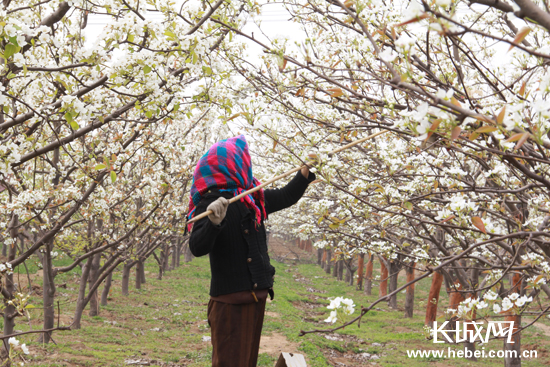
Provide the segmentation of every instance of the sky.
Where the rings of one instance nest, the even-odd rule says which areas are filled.
[[[305,37],[305,33],[301,31],[299,25],[289,20],[289,15],[282,5],[275,3],[267,3],[262,4],[262,13],[253,20],[250,18],[243,30],[247,34],[254,34],[255,38],[263,42],[269,41],[266,35],[271,38],[278,37],[286,37],[292,40],[298,41]],[[104,15],[91,15],[88,20],[88,24],[84,31],[87,40],[86,45],[91,46],[97,37],[102,31],[105,26],[112,18]],[[253,62],[259,58],[256,57],[262,53],[262,49],[254,42],[239,36],[239,40],[243,40],[249,45],[248,56],[248,61]],[[162,21],[162,15],[154,12],[150,12],[144,16],[148,19]],[[254,23],[261,22],[262,30]]]

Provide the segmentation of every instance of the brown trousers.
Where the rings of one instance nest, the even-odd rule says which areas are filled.
[[[256,367],[258,357],[260,340],[265,311],[266,299],[264,298],[253,303],[243,304],[231,304],[210,300],[208,306],[208,322],[211,328],[211,339],[213,347],[212,358],[212,367]]]

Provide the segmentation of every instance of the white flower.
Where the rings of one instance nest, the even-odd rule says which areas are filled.
[[[14,63],[17,65],[15,66],[22,67],[23,65],[25,60],[22,54],[20,53],[18,53],[14,55]]]
[[[397,57],[397,55],[393,50],[389,49],[385,49],[384,51],[379,54],[380,59],[381,59],[387,62],[391,62],[395,60]]]
[[[513,293],[509,295],[508,298],[513,301],[519,298],[519,294],[517,293]]]
[[[20,47],[24,47],[27,43],[24,35],[23,34],[19,34],[16,39],[17,39],[17,43]]]
[[[436,93],[436,97],[440,98],[441,99],[450,100],[452,97],[454,93],[453,89],[448,89],[450,90],[446,91],[440,88]]]
[[[27,344],[23,344],[22,343],[21,348],[23,352],[23,353],[28,355],[29,354],[29,350],[27,346],[25,345]]]
[[[421,4],[414,0],[412,1],[411,1],[409,6],[404,13],[403,16],[406,19],[408,19],[416,17],[423,13],[424,13],[424,8]]]
[[[353,314],[355,309],[355,305],[351,299],[343,299],[342,302],[342,304],[344,304],[343,310],[345,314],[349,315]]]
[[[495,303],[493,306],[493,309],[494,313],[498,313],[497,314],[501,312],[502,309],[501,308],[499,304]]]
[[[47,43],[50,39],[51,38],[49,34],[43,32],[43,33],[40,34],[39,39],[42,43]]]
[[[15,337],[11,337],[8,339],[8,343],[14,347],[15,347],[19,346],[19,342]]]
[[[16,32],[17,32],[16,28],[11,24],[8,24],[4,27],[4,31],[9,35],[7,36],[12,37],[16,36]]]
[[[488,305],[485,301],[481,301],[476,305],[477,309],[481,309],[489,307],[488,306]]]
[[[333,300],[332,300],[329,306],[326,307],[329,309],[335,309],[340,308],[340,304],[343,299],[342,297],[337,297]]]
[[[436,4],[441,7],[446,8],[451,5],[451,0],[436,0]]]
[[[529,302],[532,302],[532,297],[528,297],[524,295],[516,300],[515,304],[517,305],[515,306],[522,307],[525,303]]]
[[[395,45],[402,48],[405,48],[409,46],[413,46],[415,44],[416,40],[416,39],[411,37],[406,34],[403,34],[399,39],[395,41]]]
[[[331,311],[330,316],[326,319],[323,321],[326,322],[335,323],[337,320],[337,311]]]
[[[488,291],[487,291],[483,297],[483,298],[487,300],[492,301],[496,300],[496,299],[498,295],[494,292],[490,290]]]
[[[502,303],[502,311],[506,311],[512,308],[514,305],[508,297],[504,298],[504,299]]]

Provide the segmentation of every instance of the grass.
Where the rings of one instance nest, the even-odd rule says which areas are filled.
[[[21,342],[30,345],[31,353],[27,366],[123,366],[130,361],[147,361],[152,366],[211,366],[211,345],[202,338],[210,335],[206,317],[209,282],[209,266],[207,258],[197,258],[166,274],[162,281],[155,279],[158,269],[153,262],[146,263],[147,281],[140,290],[131,289],[129,297],[121,294],[121,272],[115,272],[109,305],[101,308],[100,315],[95,317],[83,316],[82,329],[52,334],[56,344],[43,345],[36,343],[37,335],[27,335],[20,338]],[[353,299],[357,306],[367,306],[377,299],[377,287],[370,296],[336,280],[314,264],[288,264],[272,262],[276,268],[275,299],[267,304],[263,335],[285,339],[296,352],[304,354],[310,367],[332,366],[339,362],[349,366],[364,366],[374,362],[380,366],[425,366],[427,362],[432,366],[503,366],[502,359],[485,359],[475,362],[457,358],[407,358],[406,349],[447,349],[449,345],[437,345],[425,339],[422,332],[424,318],[423,309],[431,280],[427,278],[416,285],[415,314],[412,319],[404,318],[402,310],[390,310],[385,302],[380,304],[363,318],[360,327],[356,324],[330,334],[331,340],[319,333],[298,336],[301,330],[324,329],[330,326],[322,321],[328,316],[329,298],[339,296]],[[522,346],[526,349],[538,349],[538,359],[524,360],[523,367],[550,366],[550,342],[544,330],[533,327],[522,333]],[[66,284],[64,288],[57,288],[61,311],[61,324],[70,324],[76,298],[80,268],[56,278],[56,285]],[[32,302],[37,308],[31,311],[33,330],[41,327],[41,297],[34,296]],[[258,366],[274,366],[279,352],[264,352],[260,352]],[[18,318],[17,330],[29,331],[29,324]],[[492,341],[485,349],[501,349],[502,341]],[[448,298],[443,286],[441,295],[443,309]],[[379,356],[377,360],[364,359],[364,353]],[[32,284],[41,286],[41,277],[37,276],[32,279]],[[399,294],[398,305],[404,304],[404,294]],[[56,260],[56,266],[62,265],[68,260]],[[549,321],[540,319],[540,323],[550,325]],[[37,271],[37,267],[30,267],[29,271]]]

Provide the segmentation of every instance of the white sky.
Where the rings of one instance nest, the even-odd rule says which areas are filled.
[[[299,41],[306,36],[300,29],[299,25],[289,20],[289,15],[282,5],[274,3],[265,3],[262,7],[262,13],[249,21],[244,27],[243,31],[248,34],[254,34],[254,37],[260,41],[269,44],[266,34],[271,39],[278,37],[286,37],[293,41]],[[100,35],[106,24],[112,20],[111,16],[101,15],[91,15],[88,20],[88,24],[84,31],[85,36],[87,41],[85,46],[90,47],[93,43],[98,35]],[[253,62],[256,60],[258,55],[262,54],[261,47],[255,43],[243,37],[237,37],[241,40],[243,40],[249,45],[248,56],[248,61]],[[150,12],[144,15],[147,19],[161,21],[162,19],[162,14],[155,12]],[[263,33],[255,23],[260,20]]]

